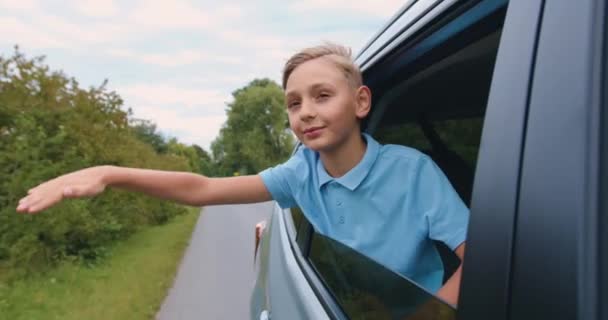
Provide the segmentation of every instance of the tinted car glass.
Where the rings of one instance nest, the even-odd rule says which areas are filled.
[[[455,311],[453,307],[437,299],[433,295],[409,280],[393,272],[376,262],[341,243],[319,234],[315,234],[312,239],[310,255],[310,261],[338,302],[350,319],[439,319],[444,320],[455,319]]]
[[[296,232],[296,234],[300,232],[298,232],[299,229],[302,225],[305,218],[303,214],[303,213],[299,207],[294,207],[296,208],[292,208],[291,211],[292,218]]]
[[[433,119],[437,115],[432,112],[421,112],[418,120],[414,123],[406,123],[398,125],[390,125],[379,129],[375,136],[382,144],[399,144],[415,148],[430,156],[444,172],[464,202],[469,205],[476,161],[480,142],[483,117],[476,116],[459,119]],[[481,104],[478,111],[482,114],[486,104]],[[476,93],[480,95],[485,93]]]

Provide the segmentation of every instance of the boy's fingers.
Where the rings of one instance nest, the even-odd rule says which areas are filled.
[[[16,209],[19,212],[25,212],[27,209],[27,205],[23,204],[19,204]]]
[[[54,201],[46,199],[36,199],[38,200],[32,203],[32,204],[28,206],[28,213],[36,213],[45,209],[51,206],[54,202]]]
[[[26,213],[31,214],[37,213],[37,212],[41,210],[35,205],[33,205],[29,207],[28,208]]]
[[[28,207],[30,200],[31,196],[28,196],[21,198],[18,203],[18,205],[16,209],[19,212],[25,212]]]

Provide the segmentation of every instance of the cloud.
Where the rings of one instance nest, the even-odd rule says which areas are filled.
[[[92,47],[120,43],[128,43],[144,38],[155,39],[159,32],[180,31],[195,31],[201,34],[215,35],[222,30],[229,28],[230,24],[244,16],[243,8],[233,5],[212,6],[210,10],[202,10],[184,0],[167,2],[159,0],[141,1],[131,8],[119,8],[113,1],[88,0],[83,2],[75,1],[66,4],[77,12],[85,16],[109,19],[97,20],[83,20],[81,16],[65,14],[70,11],[62,7],[46,8],[33,0],[14,1],[10,0],[0,0],[0,16],[3,20],[0,29],[0,43],[18,43],[37,48],[62,48],[86,51]],[[11,11],[19,12],[19,14],[6,14]],[[192,55],[181,58],[192,59]],[[156,62],[165,57],[157,57]],[[150,57],[151,61],[155,61],[155,57]]]
[[[107,23],[94,23],[83,26],[50,14],[38,15],[34,13],[31,18],[21,18],[2,16],[0,14],[0,43],[17,44],[35,48],[67,48],[75,50],[84,51],[88,50],[93,45],[107,44],[121,39],[121,34],[124,26]]]
[[[373,2],[363,1],[337,0],[304,0],[293,3],[291,9],[300,14],[308,13],[321,10],[332,11],[338,14],[345,14],[346,12],[358,14],[371,15],[384,18],[391,16],[406,3],[402,0],[378,0]]]
[[[190,49],[186,50],[180,50],[170,53],[152,53],[138,52],[134,50],[126,49],[110,49],[105,52],[111,56],[122,58],[126,58],[138,61],[142,63],[166,67],[172,67],[195,64],[196,63],[206,63],[210,64],[217,63],[238,65],[242,63],[240,59],[235,56],[233,57],[225,55],[217,54],[204,53],[200,51]]]
[[[181,112],[187,109],[204,107],[208,111],[212,113],[223,113],[225,105],[229,100],[230,96],[219,91],[202,89],[198,90],[192,89],[185,89],[170,85],[140,84],[136,84],[122,87],[116,90],[125,100],[128,104],[139,105],[165,106],[173,110],[179,110],[178,106],[182,107]]]
[[[9,17],[0,17],[0,25],[3,27],[0,30],[0,43],[4,43],[9,45],[13,45],[17,44],[23,46],[34,48],[54,48],[66,46],[66,43],[58,38],[40,33],[36,27],[29,25],[15,18]],[[10,38],[9,36],[8,32],[10,32]]]
[[[180,1],[144,0],[139,2],[138,6],[133,11],[128,19],[137,25],[149,28],[155,28],[164,30],[179,29],[194,29],[198,30],[202,29],[206,30],[215,29],[220,26],[228,27],[231,21],[242,17],[244,13],[240,7],[232,5],[210,6],[206,6],[206,10],[203,10],[186,1]]]
[[[34,10],[39,7],[39,5],[37,1],[33,0],[0,0],[0,8],[8,10],[27,11]]]
[[[118,9],[115,4],[113,0],[81,0],[77,1],[74,1],[73,4],[78,12],[85,15],[93,17],[109,17],[114,16],[118,13]]]
[[[141,118],[153,121],[164,134],[171,135],[179,132],[179,138],[180,142],[188,144],[196,144],[209,151],[211,143],[218,135],[221,127],[226,120],[226,115],[207,116],[203,115],[185,117],[179,114],[176,110],[168,109],[164,107],[156,106],[142,106],[133,108],[135,118]]]

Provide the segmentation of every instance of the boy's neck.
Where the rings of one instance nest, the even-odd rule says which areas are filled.
[[[344,175],[358,164],[363,159],[367,146],[365,141],[361,133],[359,132],[350,138],[342,145],[337,149],[330,151],[320,152],[320,157],[324,167],[328,174],[333,177],[338,178]]]

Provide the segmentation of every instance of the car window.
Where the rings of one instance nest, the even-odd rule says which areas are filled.
[[[310,253],[310,260],[315,269],[334,296],[346,315],[351,319],[426,319],[430,320],[439,319],[444,320],[455,319],[455,311],[453,307],[435,298],[432,294],[405,278],[387,269],[380,264],[352,249],[332,239],[319,234],[314,234],[311,244]]]
[[[379,80],[377,73],[371,86],[375,95],[372,115],[365,122],[366,131],[382,144],[399,144],[417,149],[426,154],[439,166],[465,204],[469,207],[475,170],[482,132],[484,116],[506,8],[503,8],[482,22],[462,31],[457,40],[449,41],[411,63]],[[307,242],[300,246],[309,263],[348,317],[352,319],[454,319],[454,308],[403,276],[351,248],[317,232],[307,232]],[[461,262],[448,247],[441,243],[435,243],[444,265],[444,283]],[[292,211],[293,223],[310,227],[305,214],[299,210]],[[396,244],[394,251],[398,252],[400,244]]]
[[[294,226],[297,235],[299,229],[303,223],[304,219],[305,219],[304,215],[302,211],[299,207],[295,207],[291,209],[290,209]]]

